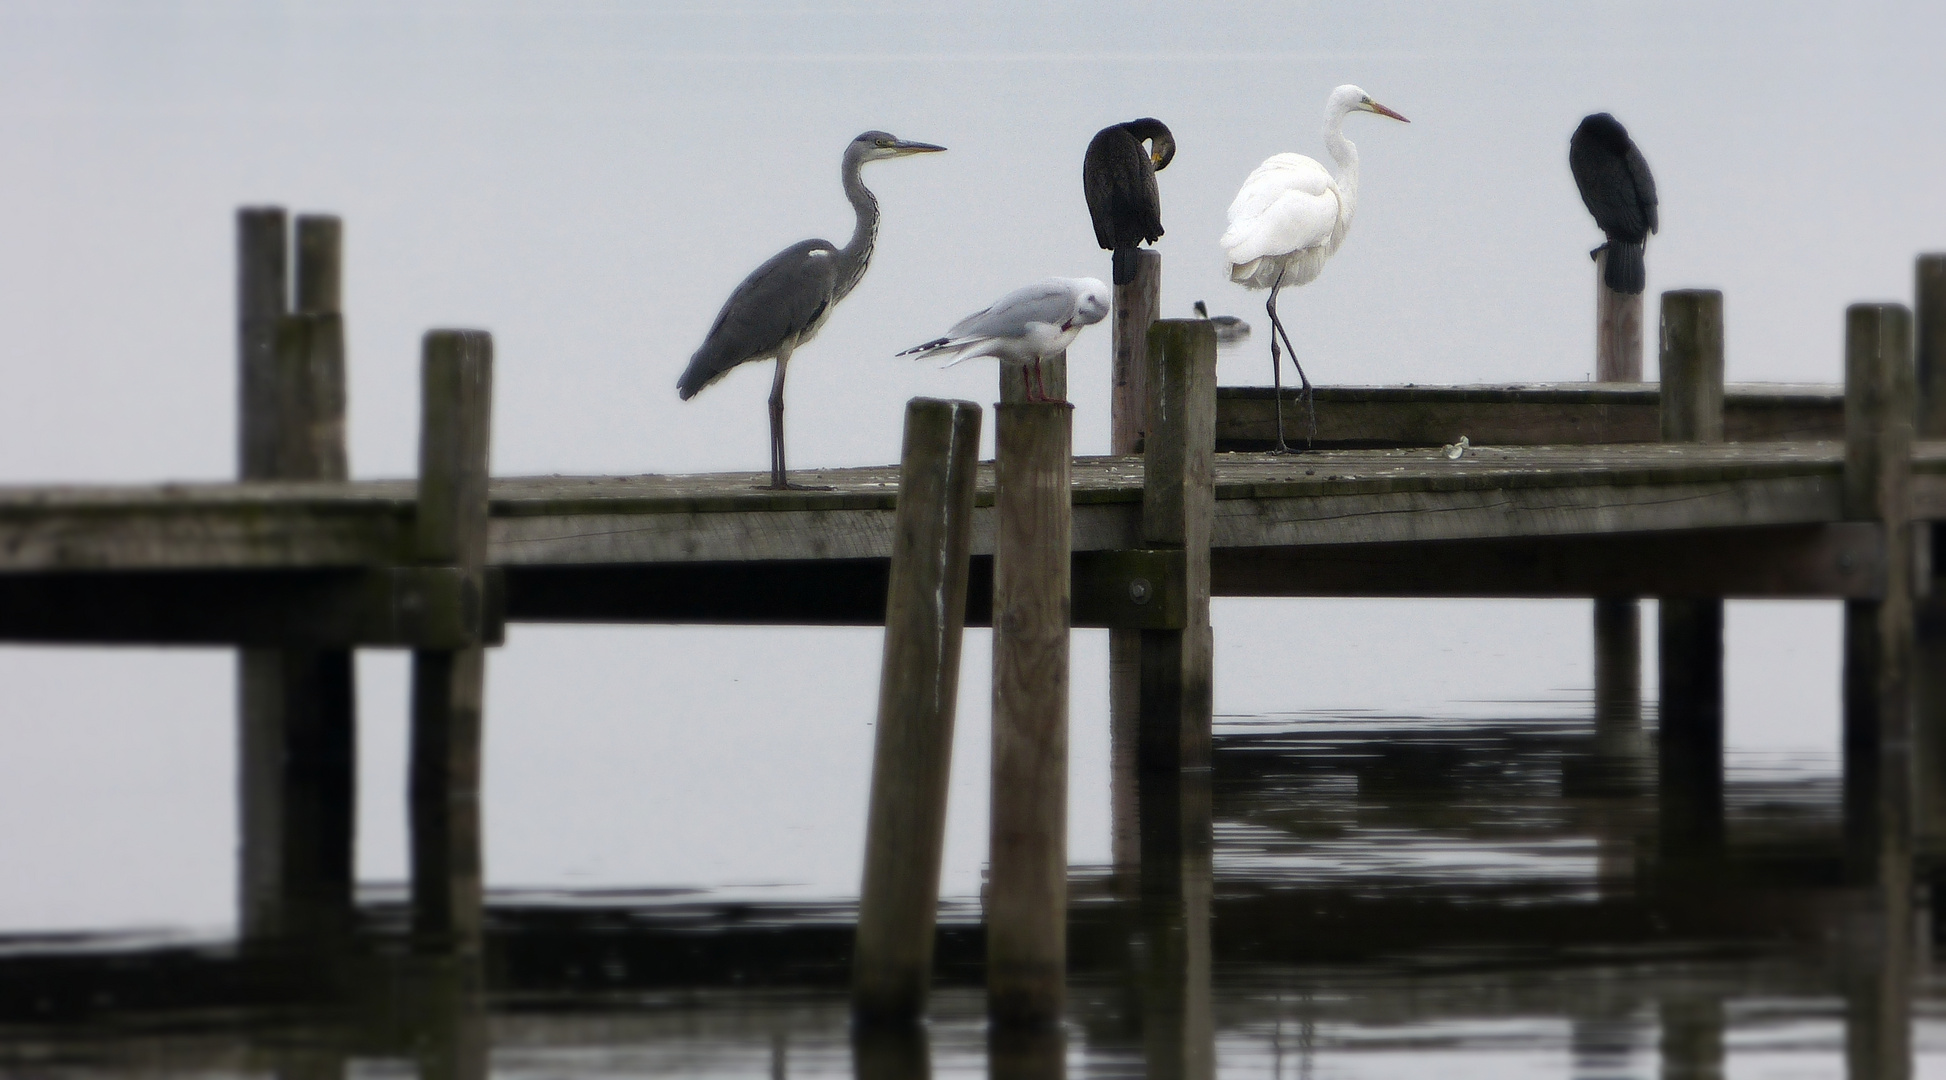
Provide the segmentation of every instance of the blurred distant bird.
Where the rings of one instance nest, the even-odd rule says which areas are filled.
[[[1219,346],[1236,345],[1249,337],[1251,329],[1248,323],[1238,317],[1228,315],[1210,316],[1204,301],[1199,300],[1194,303],[1193,308],[1198,318],[1211,323]]]
[[[1133,251],[1144,242],[1153,243],[1165,233],[1160,220],[1159,192],[1155,174],[1168,166],[1177,148],[1170,131],[1162,122],[1151,117],[1103,128],[1090,142],[1084,157],[1083,174],[1084,190],[1099,247],[1113,251],[1113,281],[1119,285],[1134,280],[1137,264]]]
[[[841,250],[822,238],[802,241],[782,251],[755,270],[733,291],[677,383],[680,397],[685,401],[742,363],[775,358],[776,365],[769,403],[773,489],[787,489],[783,427],[783,390],[787,364],[795,348],[814,337],[836,303],[844,299],[862,278],[872,255],[880,216],[876,199],[861,181],[860,170],[866,162],[945,150],[940,146],[902,140],[882,131],[867,131],[850,142],[842,159],[843,188],[857,215],[852,239]]]
[[[1111,295],[1108,286],[1098,279],[1050,277],[1007,294],[988,307],[957,322],[946,335],[900,352],[899,356],[952,356],[951,364],[983,355],[1032,364],[1032,378],[1026,390],[1029,401],[1048,401],[1039,362],[1064,350],[1084,327],[1100,322],[1110,311]]]
[[[1583,202],[1607,237],[1607,242],[1592,252],[1590,257],[1606,249],[1609,253],[1604,272],[1605,284],[1618,293],[1641,294],[1645,287],[1644,246],[1648,235],[1658,230],[1658,202],[1654,180],[1642,155],[1620,123],[1607,112],[1585,116],[1570,139],[1569,163]]]
[[[1343,120],[1353,111],[1371,112],[1405,122],[1407,118],[1376,102],[1360,88],[1350,84],[1338,86],[1327,99],[1324,142],[1339,170],[1336,178],[1313,158],[1287,153],[1272,156],[1249,175],[1228,210],[1229,227],[1219,242],[1227,254],[1233,282],[1271,290],[1266,309],[1272,325],[1271,350],[1278,422],[1277,452],[1286,452],[1281,409],[1281,368],[1277,343],[1281,337],[1309,399],[1311,388],[1276,311],[1277,292],[1284,286],[1301,286],[1315,279],[1343,241],[1356,208],[1359,177],[1357,150],[1342,133]]]

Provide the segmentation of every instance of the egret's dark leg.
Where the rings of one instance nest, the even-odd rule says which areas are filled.
[[[776,358],[772,392],[769,399],[772,489],[784,489],[790,486],[787,481],[783,427],[784,409],[784,386],[790,350],[785,348]]]
[[[1273,322],[1274,332],[1283,337],[1286,349],[1300,377],[1302,387],[1301,394],[1308,406],[1310,427],[1307,437],[1307,449],[1316,435],[1315,404],[1313,389],[1297,359],[1295,349],[1282,326],[1281,321]]]
[[[1270,337],[1270,346],[1273,363],[1273,384],[1277,435],[1274,452],[1282,454],[1290,452],[1284,437],[1281,388],[1281,360],[1278,341],[1276,301],[1284,272],[1281,268],[1271,288],[1266,306],[1267,314],[1273,327]]]

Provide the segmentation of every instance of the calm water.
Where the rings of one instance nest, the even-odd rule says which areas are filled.
[[[0,946],[0,1073],[23,1076],[152,1074],[326,1076],[846,1076],[967,1075],[1044,1076],[1050,1053],[1074,1076],[1197,1075],[1200,1060],[1225,1077],[1699,1077],[1717,1059],[1730,1077],[1844,1076],[1846,1043],[1909,1008],[1920,1076],[1946,1069],[1946,1003],[1930,965],[1930,923],[1901,943],[1871,929],[1872,893],[1846,886],[1835,759],[1819,752],[1739,752],[1730,760],[1726,849],[1686,854],[1659,838],[1645,739],[1599,739],[1586,709],[1551,700],[1433,715],[1359,712],[1222,717],[1209,796],[1210,854],[1150,841],[1139,873],[1077,866],[1071,920],[1071,1006],[1064,1046],[990,1055],[983,1026],[977,901],[945,903],[933,1024],[919,1044],[851,1043],[845,1007],[849,902],[752,901],[703,890],[498,890],[480,991],[467,975],[413,963],[401,943],[398,897],[368,890],[361,944],[325,964],[241,954],[228,945],[22,936]],[[1880,975],[1910,962],[1912,991],[1888,998]],[[1197,820],[1195,785],[1177,804]]]

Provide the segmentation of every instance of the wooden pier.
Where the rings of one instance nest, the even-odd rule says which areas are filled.
[[[1065,713],[1034,716],[1034,701],[1065,684],[1039,656],[1073,626],[1113,629],[1118,772],[1177,778],[1132,798],[1118,785],[1118,813],[1169,813],[1192,853],[1155,861],[1117,839],[1117,862],[1148,876],[1207,852],[1208,803],[1193,776],[1209,764],[1210,596],[1607,597],[1666,597],[1664,642],[1694,641],[1664,658],[1662,779],[1702,801],[1682,804],[1708,819],[1710,777],[1720,778],[1722,597],[1819,597],[1846,601],[1848,804],[1861,826],[1890,835],[1869,875],[1897,875],[1912,835],[1939,836],[1940,796],[1909,748],[1941,740],[1931,676],[1913,658],[1934,655],[1931,544],[1913,542],[1913,525],[1946,519],[1946,428],[1937,423],[1946,357],[1946,275],[1935,256],[1921,261],[1918,327],[1898,304],[1852,308],[1844,387],[1723,386],[1720,296],[1666,294],[1661,366],[1670,383],[1470,387],[1320,388],[1316,450],[1289,456],[1251,451],[1273,436],[1269,390],[1214,387],[1214,336],[1198,322],[1146,322],[1154,265],[1117,312],[1116,456],[1040,460],[1067,441],[1065,407],[1002,405],[1002,444],[1024,446],[1019,462],[974,470],[969,508],[939,507],[924,541],[960,556],[907,580],[964,600],[963,625],[993,625],[997,606],[1018,649],[995,647],[1017,684],[995,704],[1040,745],[1065,747]],[[823,490],[766,491],[764,475],[487,477],[491,341],[478,331],[439,331],[426,336],[421,475],[417,480],[346,480],[336,221],[300,222],[294,310],[285,306],[283,213],[247,210],[241,220],[242,481],[218,483],[0,488],[0,641],[243,646],[245,932],[271,936],[339,924],[350,902],[351,703],[347,649],[388,646],[415,650],[411,811],[416,925],[429,949],[464,951],[480,937],[478,770],[483,650],[501,642],[506,622],[884,625],[899,546],[924,554],[902,517],[899,466],[798,472]],[[1019,853],[1034,901],[1005,1011],[1059,1011],[1041,967],[1059,977],[1061,896],[1041,864],[1062,865],[1064,842],[1035,835]],[[931,921],[886,909],[881,1012],[909,1015]],[[957,669],[957,624],[937,610],[893,603],[901,621],[953,645],[915,658],[913,691],[887,691],[882,710],[949,690]],[[935,732],[915,731],[908,755],[927,777],[909,796],[937,830],[945,772]],[[931,905],[937,893],[900,877],[898,849],[881,859],[887,904]],[[1041,506],[1017,486],[1072,472],[1065,499]],[[1207,910],[1208,897],[1144,876],[1142,890]],[[969,459],[929,486],[964,493]],[[936,840],[915,837],[909,850],[937,865]],[[1634,634],[1616,606],[1600,624]],[[1018,820],[1056,821],[1043,805]],[[1066,532],[1051,556],[1034,545]],[[1617,655],[1602,670],[1636,670]]]

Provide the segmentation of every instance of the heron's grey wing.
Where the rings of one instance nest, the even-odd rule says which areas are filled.
[[[837,279],[835,247],[825,240],[807,240],[789,247],[761,265],[739,284],[725,303],[701,346],[695,352],[678,383],[679,394],[685,400],[744,362],[772,357],[788,342],[796,342],[823,317],[834,296]]]
[[[974,338],[1017,338],[1023,336],[1030,321],[1060,326],[1075,316],[1077,303],[1073,290],[1063,283],[1050,281],[1039,283],[1011,292],[989,307],[964,319],[947,333],[954,340]]]
[[[1635,186],[1637,199],[1645,218],[1648,231],[1652,233],[1658,231],[1658,200],[1654,180],[1644,157],[1631,140],[1626,157],[1626,166]]]

